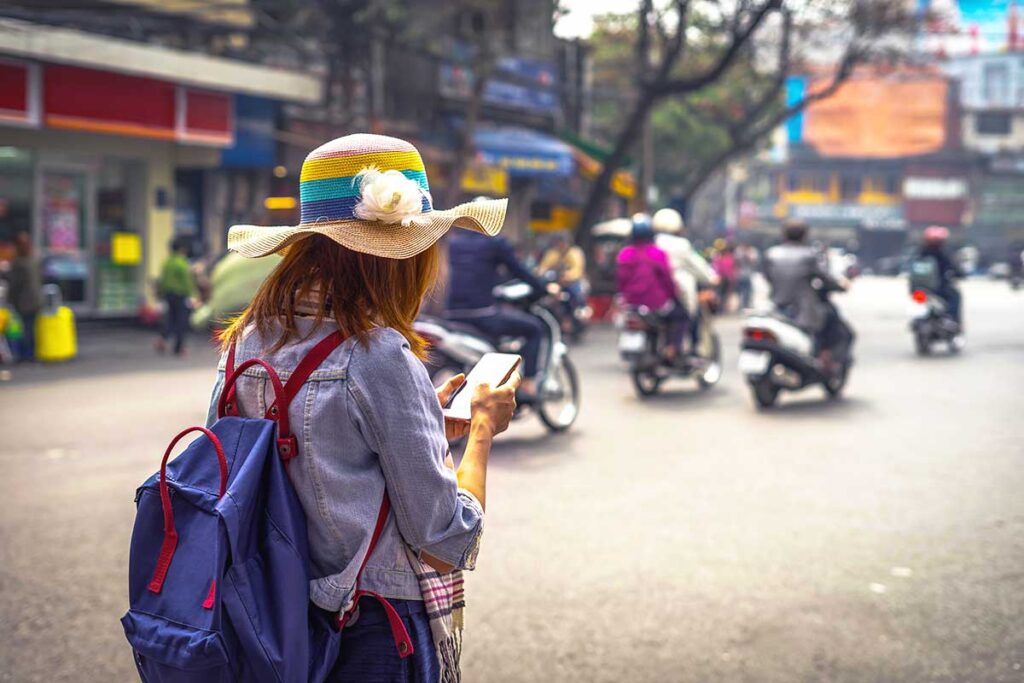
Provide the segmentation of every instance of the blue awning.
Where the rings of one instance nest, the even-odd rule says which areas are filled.
[[[510,177],[559,177],[572,175],[574,168],[574,161],[571,147],[555,137],[536,131],[524,128],[505,127],[501,128],[477,130],[474,134],[474,142],[478,157],[486,163],[498,166],[506,170]]]

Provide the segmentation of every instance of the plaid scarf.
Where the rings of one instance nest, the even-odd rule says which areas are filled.
[[[447,574],[441,574],[422,561],[410,548],[406,547],[406,552],[410,562],[416,573],[440,667],[440,683],[459,683],[461,679],[460,661],[462,645],[463,615],[465,604],[463,574],[461,570],[455,570]]]

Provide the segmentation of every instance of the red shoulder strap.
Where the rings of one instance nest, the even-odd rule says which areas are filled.
[[[284,386],[284,401],[289,405],[309,377],[324,361],[328,356],[344,342],[345,336],[339,331],[335,331],[325,337],[313,347],[299,363]]]
[[[385,489],[375,526],[367,551],[363,559],[356,577],[356,587],[358,588],[363,572],[382,534],[390,509],[390,500]]]
[[[366,552],[359,567],[355,581],[356,594],[352,606],[345,612],[338,615],[339,628],[343,628],[354,612],[358,604],[359,597],[364,594],[359,587],[364,570],[381,536],[390,511],[390,500],[385,489],[374,530]]]
[[[297,441],[289,428],[287,415],[290,404],[308,378],[323,362],[328,356],[344,342],[345,336],[339,331],[335,331],[325,337],[313,347],[299,363],[283,387],[279,387],[279,382],[275,382],[275,400],[268,409],[265,418],[274,420],[279,424],[277,444],[280,456],[286,462],[297,455]],[[219,403],[218,415],[238,415],[237,402],[234,397],[234,381],[243,365],[261,364],[266,368],[272,379],[277,376],[263,360],[251,359],[235,369],[235,357],[236,345],[232,344],[229,348],[225,366],[226,380]]]

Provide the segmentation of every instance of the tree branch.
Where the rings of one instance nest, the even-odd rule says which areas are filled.
[[[654,94],[658,97],[682,94],[697,91],[717,81],[734,62],[751,37],[768,15],[782,7],[782,0],[767,0],[754,13],[745,26],[731,32],[732,38],[725,50],[714,64],[703,73],[693,77],[668,80],[661,83],[654,87]],[[679,30],[686,30],[682,26]]]
[[[851,76],[855,67],[861,61],[861,51],[851,46],[844,55],[828,84],[823,88],[808,95],[766,119],[757,126],[754,118],[746,118],[742,125],[735,126],[736,130],[743,131],[742,135],[734,138],[730,132],[733,144],[705,163],[692,173],[684,188],[683,195],[688,197],[698,190],[708,178],[722,166],[733,158],[750,150],[762,139],[791,117],[799,113],[815,102],[828,98],[838,90]]]

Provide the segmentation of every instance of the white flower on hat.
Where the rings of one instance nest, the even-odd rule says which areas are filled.
[[[389,224],[401,223],[405,227],[411,225],[423,212],[422,200],[424,192],[418,183],[396,170],[381,171],[373,166],[362,169],[353,180],[360,188],[360,201],[354,206],[354,215],[363,220],[378,221]]]

